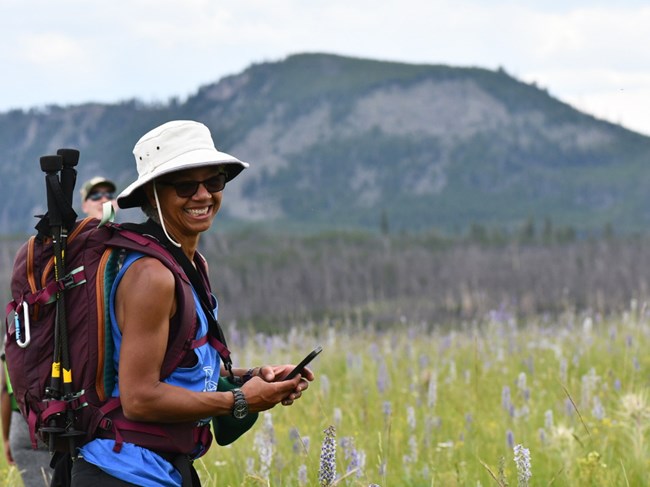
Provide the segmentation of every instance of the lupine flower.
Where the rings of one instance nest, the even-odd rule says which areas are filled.
[[[275,435],[271,413],[268,412],[263,414],[264,422],[263,427],[257,431],[254,440],[254,448],[258,453],[260,461],[260,467],[259,474],[264,478],[268,478],[270,474],[270,469],[274,453]]]
[[[424,370],[428,367],[429,361],[429,356],[425,354],[420,354],[419,359],[419,366],[420,370]]]
[[[509,411],[511,406],[511,396],[510,387],[505,385],[502,389],[502,393],[501,398],[502,402],[502,406],[505,410]]]
[[[382,359],[382,355],[377,344],[375,343],[371,343],[369,347],[369,353],[372,358],[376,361],[378,362]]]
[[[554,422],[553,421],[553,414],[552,410],[546,410],[544,414],[545,422],[544,421],[545,428],[550,430],[553,426]]]
[[[417,439],[415,435],[411,435],[409,439],[409,442],[410,456],[413,463],[417,462],[418,456],[418,448]]]
[[[342,419],[342,412],[341,408],[336,407],[333,411],[333,418],[335,425],[335,426],[340,427],[340,426]]]
[[[343,437],[341,440],[341,446],[343,449],[344,455],[344,459],[349,462],[345,473],[356,471],[356,477],[361,477],[362,473],[363,463],[365,463],[365,454],[359,452],[354,445],[354,441],[352,437]]]
[[[247,457],[246,460],[246,472],[251,475],[255,473],[255,461],[253,457]]]
[[[530,454],[529,450],[518,443],[513,449],[514,451],[514,462],[515,460],[518,476],[518,487],[528,487],[530,478],[532,477],[531,469]]]
[[[531,373],[531,376],[534,372],[534,361],[532,356],[530,356],[526,359],[525,363],[528,369],[530,375]]]
[[[617,331],[616,327],[613,326],[609,328],[609,333],[610,341],[612,342],[616,340],[617,336]]]
[[[289,439],[294,441],[300,438],[300,434],[297,428],[296,427],[292,427],[289,431]]]
[[[382,394],[385,392],[389,385],[390,381],[389,382],[388,370],[386,364],[384,360],[382,360],[379,365],[379,369],[377,375],[377,385],[378,391]]]
[[[319,476],[319,480],[321,487],[326,487],[332,485],[336,476],[336,442],[335,438],[336,434],[335,427],[331,425],[324,430],[325,436],[322,444],[320,461]]]
[[[383,413],[386,421],[389,419],[392,413],[392,403],[389,401],[384,401],[383,404]]]
[[[297,428],[293,427],[289,430],[289,438],[293,443],[293,449],[294,453],[298,454],[304,451],[302,440],[299,432]]]
[[[568,417],[572,417],[575,411],[574,408],[573,404],[569,398],[565,399],[565,410],[566,414]]]
[[[347,366],[348,370],[362,371],[363,360],[360,354],[354,354],[348,351],[347,358]]]
[[[508,430],[506,434],[506,440],[508,448],[511,449],[514,447],[514,435],[512,431],[510,430]]]
[[[310,437],[308,436],[302,436],[301,439],[302,444],[305,451],[306,452],[310,451],[309,450],[310,444]]]
[[[527,377],[525,372],[520,372],[517,379],[517,386],[521,393],[522,392],[526,389],[527,380]]]
[[[308,481],[307,476],[307,469],[306,465],[303,464],[299,466],[298,473],[298,479],[300,486],[304,486],[307,485]]]
[[[593,403],[592,414],[593,415],[595,419],[600,420],[604,419],[605,415],[605,411],[603,406],[600,400],[596,395],[593,399]]]
[[[416,427],[416,421],[415,410],[412,406],[408,406],[407,409],[407,423],[411,431],[414,431]]]
[[[545,445],[547,440],[545,428],[539,428],[538,432],[539,436],[540,442],[542,445]]]
[[[587,408],[591,402],[594,392],[597,388],[600,378],[596,373],[594,368],[592,366],[587,374],[583,375],[581,381],[581,403],[583,407]]]
[[[431,377],[429,383],[427,397],[427,405],[431,410],[435,407],[437,400],[437,377],[435,372]]]

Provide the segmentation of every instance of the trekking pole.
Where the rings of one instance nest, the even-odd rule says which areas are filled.
[[[59,173],[63,165],[63,158],[58,155],[55,156],[44,156],[40,158],[41,169],[45,174],[49,224],[52,238],[55,280],[59,279],[63,273],[63,258],[61,245],[62,227],[61,216],[57,202],[56,192],[60,190]],[[61,377],[61,342],[60,338],[62,322],[61,318],[64,311],[63,293],[59,290],[56,294],[55,311],[54,344],[54,350],[51,374],[50,385],[46,390],[46,397],[51,400],[60,400],[62,390]],[[58,427],[56,419],[52,418],[47,427],[43,427],[42,431],[49,434],[49,449],[52,454],[55,449],[55,435],[64,431],[64,428]]]
[[[75,168],[79,160],[79,151],[75,149],[61,148],[56,153],[62,157],[63,165],[60,178],[62,190],[67,202],[66,207],[61,209],[61,214],[63,225],[69,232],[72,228],[76,220],[77,216],[72,207],[73,197],[73,193],[76,182],[77,172]]]
[[[65,256],[67,236],[67,232],[71,231],[77,216],[72,207],[73,195],[77,173],[75,166],[79,163],[79,150],[62,148],[56,152],[63,158],[63,167],[61,171],[61,187],[65,200],[65,205],[60,206],[63,229],[61,240],[61,244],[63,259],[65,265]],[[68,402],[80,395],[73,391],[72,376],[72,366],[69,352],[68,329],[66,316],[64,312],[60,330],[61,350],[61,364],[63,375],[63,400]],[[65,431],[61,436],[68,437],[71,456],[75,457],[74,437],[85,433],[74,428],[74,413],[71,408],[66,408],[66,420]]]

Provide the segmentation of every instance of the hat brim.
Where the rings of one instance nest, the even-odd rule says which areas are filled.
[[[117,203],[119,207],[124,209],[128,208],[139,207],[145,202],[145,196],[143,190],[143,186],[158,177],[175,172],[207,166],[216,166],[227,165],[227,181],[234,179],[241,171],[249,166],[249,164],[240,160],[229,154],[215,150],[205,149],[198,149],[183,154],[164,163],[157,167],[151,173],[140,175],[136,181],[131,184],[117,196]]]

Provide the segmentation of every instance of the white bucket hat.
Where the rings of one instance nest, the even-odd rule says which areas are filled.
[[[182,170],[205,166],[218,165],[226,165],[227,181],[231,180],[235,177],[245,168],[249,167],[249,163],[243,162],[231,155],[217,150],[212,139],[209,129],[204,124],[194,121],[180,120],[168,122],[152,130],[140,138],[133,150],[137,166],[138,178],[118,195],[117,200],[119,208],[128,208],[141,206],[144,201],[144,193],[141,188],[147,183],[162,175]]]

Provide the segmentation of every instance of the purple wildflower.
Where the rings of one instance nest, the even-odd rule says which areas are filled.
[[[386,420],[388,420],[390,417],[392,413],[392,403],[389,401],[384,401],[383,404],[383,413]]]
[[[506,440],[508,448],[511,449],[514,447],[514,435],[512,431],[510,430],[508,430],[506,434]]]
[[[502,389],[501,399],[502,401],[502,407],[507,411],[509,411],[511,406],[511,396],[510,387],[505,385]]]
[[[621,389],[621,383],[620,379],[617,378],[614,383],[614,388],[616,391],[620,391]]]
[[[407,423],[411,431],[414,431],[416,427],[416,419],[415,410],[412,406],[408,406],[407,409]]]
[[[513,449],[514,451],[514,462],[515,460],[518,476],[518,487],[528,487],[530,478],[532,477],[531,469],[530,454],[529,450],[518,443]]]
[[[344,458],[348,463],[345,473],[356,472],[356,477],[358,478],[362,476],[362,471],[363,463],[365,463],[365,455],[357,450],[354,444],[354,439],[351,437],[343,437],[340,443],[344,453]]]
[[[306,465],[303,464],[299,466],[298,472],[298,476],[299,486],[303,486],[307,485],[308,481],[307,476],[307,469]]]
[[[274,453],[275,435],[272,419],[272,415],[269,413],[265,413],[263,417],[264,421],[263,427],[257,431],[254,440],[254,448],[258,453],[260,461],[260,475],[266,479],[269,475]]]
[[[427,404],[430,409],[432,409],[435,407],[437,400],[437,376],[434,372],[431,377],[429,383],[427,397]]]
[[[552,410],[546,410],[544,414],[545,422],[544,421],[545,428],[551,430],[553,427],[554,423]]]
[[[388,370],[385,361],[382,360],[380,363],[378,372],[377,377],[377,385],[378,391],[382,394],[385,392],[389,384]]]
[[[320,461],[319,476],[319,480],[321,487],[326,487],[332,485],[336,476],[336,431],[334,426],[332,424],[324,430],[325,436],[322,444]]]
[[[333,418],[335,425],[335,426],[340,427],[341,421],[342,423],[342,418],[343,414],[341,408],[336,407],[333,411]]]
[[[605,411],[603,406],[599,398],[600,397],[595,396],[593,399],[593,403],[592,414],[597,420],[601,420],[604,419],[605,415]]]

